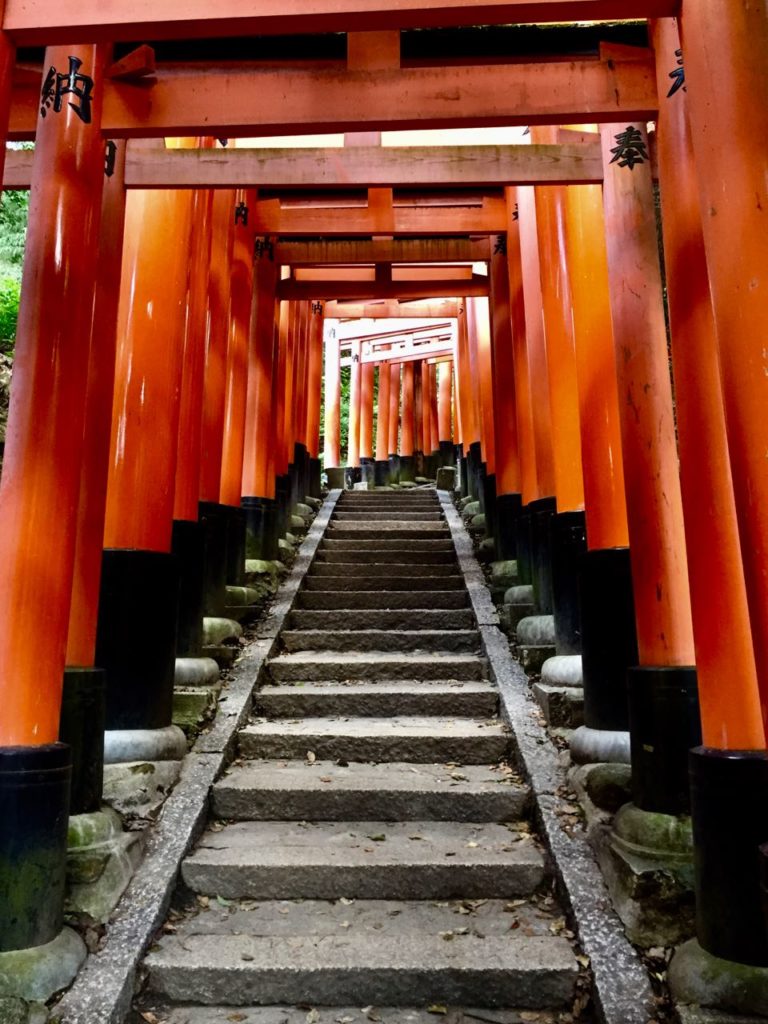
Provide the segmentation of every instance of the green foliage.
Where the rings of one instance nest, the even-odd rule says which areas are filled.
[[[20,281],[10,276],[0,280],[0,352],[7,354],[12,354],[16,331],[18,315],[20,290]]]
[[[29,191],[4,191],[0,205],[0,277],[14,277],[20,280],[24,254],[29,204]]]

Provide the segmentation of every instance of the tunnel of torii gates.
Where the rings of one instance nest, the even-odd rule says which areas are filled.
[[[45,0],[6,0],[0,37],[0,124],[8,140],[35,139],[34,151],[5,151],[4,188],[32,188],[13,383],[0,496],[0,951],[43,946],[61,929],[67,817],[99,808],[102,756],[135,760],[136,750],[178,744],[170,719],[175,657],[199,655],[202,615],[221,613],[225,584],[242,582],[244,555],[272,559],[296,501],[320,493],[319,422],[325,356],[325,471],[339,470],[339,377],[342,360],[351,373],[348,479],[383,485],[458,463],[461,492],[480,499],[500,558],[515,558],[540,612],[554,611],[559,654],[582,653],[587,723],[577,740],[605,759],[607,747],[629,731],[635,804],[641,811],[693,817],[699,943],[725,960],[768,966],[759,877],[768,842],[768,402],[768,26],[763,5],[717,0],[494,0],[437,6],[430,0],[308,0],[246,5],[239,0],[64,5]],[[428,51],[432,28],[528,24],[638,18],[641,39],[633,46],[592,25],[601,45],[584,53],[575,24],[557,31],[566,53],[446,56]],[[528,128],[513,145],[387,147],[380,134],[400,129]],[[238,139],[340,132],[346,145],[300,150],[236,145]],[[654,182],[659,182],[665,275],[661,277]],[[309,33],[309,56],[290,57],[290,38]]]

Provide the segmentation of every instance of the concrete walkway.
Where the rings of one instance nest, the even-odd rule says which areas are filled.
[[[435,1020],[435,1014],[462,1020],[461,1006],[482,1020],[518,1022],[520,1011],[571,1009],[579,969],[562,914],[550,892],[547,864],[527,818],[529,795],[510,763],[510,737],[497,715],[498,695],[481,652],[480,636],[448,528],[434,490],[421,489],[407,493],[348,492],[341,497],[281,637],[280,651],[269,663],[267,684],[254,696],[252,720],[240,731],[238,757],[213,790],[210,826],[182,867],[183,884],[162,936],[146,958],[148,985],[141,1008],[172,1024],[335,1022]]]

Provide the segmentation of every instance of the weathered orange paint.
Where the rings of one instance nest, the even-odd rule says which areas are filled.
[[[510,315],[518,448],[522,502],[527,503],[538,497],[535,443],[529,374],[526,328],[526,318],[522,270],[517,189],[509,187],[504,190],[507,207],[507,261],[509,308]]]
[[[420,362],[421,396],[421,423],[422,449],[425,455],[429,455],[432,449],[431,426],[430,410],[431,402],[431,377],[429,364],[425,361]]]
[[[496,245],[490,263],[491,297],[491,321],[493,356],[494,426],[496,459],[496,495],[521,494],[520,463],[518,439],[515,382],[507,257],[504,246]]]
[[[530,186],[517,187],[517,206],[522,267],[522,284],[525,315],[531,411],[533,426],[536,468],[536,488],[535,499],[556,496],[552,429],[551,424],[549,379],[545,338],[536,206],[534,188]]]
[[[457,378],[461,416],[462,443],[466,454],[470,444],[481,440],[476,388],[477,374],[473,374],[467,320],[467,307],[466,300],[462,300],[457,319]]]
[[[47,744],[58,738],[62,682],[73,579],[78,501],[96,263],[82,255],[96,252],[101,212],[104,148],[99,130],[104,67],[111,48],[84,46],[74,50],[95,83],[92,123],[86,126],[70,107],[39,117],[28,230],[3,472],[0,484],[0,563],[3,567],[3,585],[0,589],[0,695],[3,711],[0,721],[0,746]],[[48,48],[46,63],[66,69],[71,48]],[[40,594],[45,594],[45,643],[34,642],[41,625]]]
[[[428,366],[430,379],[430,395],[429,410],[430,420],[431,452],[436,452],[439,448],[438,400],[437,364],[431,364]]]
[[[174,505],[174,519],[192,521],[198,520],[200,475],[202,418],[207,312],[207,296],[211,246],[211,220],[213,197],[212,190],[196,189],[192,197],[190,251],[187,298],[184,332],[184,343]],[[180,147],[193,146],[209,150],[215,146],[215,140],[209,137],[167,140],[166,144]]]
[[[360,458],[373,458],[373,408],[375,363],[363,363],[361,371],[360,420]]]
[[[764,144],[768,127],[768,26],[763,5],[744,2],[726,4],[703,0],[682,3],[681,25],[688,90],[686,95],[719,351],[731,467],[756,661],[764,707],[768,690],[768,484],[765,455],[768,450],[768,349],[765,342],[768,325],[768,250],[768,153]]]
[[[6,147],[13,92],[13,77],[16,58],[16,49],[14,43],[5,31],[0,30],[0,183],[3,179],[3,174],[5,169]]]
[[[600,186],[587,185],[568,188],[566,219],[569,275],[576,357],[576,371],[580,408],[580,428],[585,497],[588,548],[593,549],[623,547],[629,544],[621,439],[615,351],[610,307],[602,191]]]
[[[305,443],[311,457],[318,457],[319,451],[320,413],[323,361],[324,312],[324,302],[317,300],[311,305],[308,335],[307,411],[307,425]]]
[[[280,432],[282,451],[282,462],[285,468],[282,472],[287,472],[288,466],[294,463],[294,436],[296,385],[296,367],[298,308],[295,302],[285,303],[285,313],[281,312],[280,329],[280,342],[285,348],[284,403],[282,409],[282,421]]]
[[[453,360],[441,362],[438,366],[438,442],[453,442],[452,417],[452,390]]]
[[[376,446],[375,457],[377,461],[384,461],[388,459],[389,451],[390,386],[391,380],[390,367],[388,363],[377,363],[378,383],[376,431]]]
[[[116,143],[113,174],[104,183],[98,251],[97,274],[92,320],[79,498],[77,512],[77,534],[72,593],[65,663],[71,666],[90,667],[94,665],[105,516],[117,335],[117,325],[125,212],[124,176],[126,144]]]
[[[273,439],[274,462],[273,467],[276,476],[284,475],[288,469],[287,445],[285,441],[285,412],[288,371],[288,337],[290,310],[288,302],[276,302],[276,319],[277,325],[275,345],[275,362],[276,370],[274,382],[271,435]]]
[[[628,128],[623,123],[601,127],[605,173],[604,200],[611,311],[616,352],[625,480],[638,646],[641,665],[677,666],[694,664],[694,653],[686,553],[671,386],[667,350],[650,161],[622,167],[613,159],[617,136]],[[639,122],[633,125],[647,149],[645,126]]]
[[[104,547],[169,552],[171,543],[184,330],[187,290],[187,264],[192,193],[149,190],[127,195],[126,217],[118,327],[118,339]],[[141,496],[140,514],[136,508],[136,499]],[[169,247],[169,237],[178,241]]]
[[[247,400],[250,326],[253,298],[253,253],[255,233],[250,215],[245,225],[240,215],[234,229],[232,254],[227,355],[221,474],[219,500],[223,504],[239,507],[241,501]],[[234,221],[235,211],[242,203],[248,210],[256,200],[256,190],[238,190],[231,214]]]
[[[341,402],[340,371],[340,344],[335,324],[327,333],[325,340],[325,377],[324,381],[325,393],[324,459],[324,468],[337,468],[341,465],[340,424]]]
[[[488,475],[495,474],[495,442],[493,396],[493,377],[490,320],[487,299],[467,299],[470,348],[470,356],[474,356],[478,387],[478,403],[482,451],[482,457]]]
[[[275,373],[276,306],[275,289],[278,269],[266,250],[257,257],[254,264],[253,294],[248,351],[247,395],[245,430],[245,445],[243,461],[242,496],[273,498],[275,491],[274,472],[269,471],[269,455],[274,449],[272,429],[272,393]]]
[[[351,348],[352,352],[352,360],[350,378],[348,429],[348,442],[347,467],[356,467],[360,465],[361,413],[361,365],[360,361],[361,345],[360,341],[354,341]]]
[[[411,457],[414,453],[414,430],[415,426],[414,417],[414,387],[415,365],[413,362],[402,364],[401,405],[400,446],[399,452],[400,456]]]
[[[201,446],[200,500],[210,502],[219,502],[226,387],[226,371],[232,255],[234,235],[234,190],[216,190],[213,198],[211,246],[207,309],[204,389]]]
[[[295,327],[296,331],[296,352],[294,370],[294,392],[293,443],[304,444],[307,430],[308,406],[307,396],[308,378],[308,342],[309,320],[309,303],[304,301],[297,303]]]
[[[395,455],[398,451],[398,442],[400,423],[399,413],[400,409],[401,367],[397,364],[393,364],[388,367],[390,378],[389,405],[388,455]]]
[[[662,105],[657,130],[662,213],[676,404],[676,416],[699,695],[704,744],[723,749],[757,749],[765,746],[768,703],[766,692],[761,708],[728,449],[717,337],[711,300],[693,154],[686,113],[687,93],[680,89]],[[651,34],[656,55],[659,90],[668,87],[668,69],[675,66],[680,43],[675,21],[667,18],[652,25]]]

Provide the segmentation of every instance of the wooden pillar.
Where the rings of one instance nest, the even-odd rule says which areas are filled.
[[[423,456],[424,448],[424,417],[423,394],[423,362],[418,360],[414,365],[413,419],[414,425],[414,454],[419,459]],[[417,470],[422,467],[418,463],[416,475],[420,475]]]
[[[389,451],[390,391],[391,379],[390,366],[388,362],[378,363],[378,385],[377,408],[376,439],[376,451],[375,456],[377,462],[384,462],[388,460]]]
[[[500,236],[496,242],[490,263],[491,315],[493,358],[494,427],[496,455],[496,495],[520,494],[520,470],[518,449],[514,362],[513,358],[506,239]]]
[[[425,457],[430,456],[432,449],[431,416],[431,398],[432,390],[431,369],[428,361],[423,361],[421,365],[422,369],[421,373],[422,387],[422,419],[423,449]]]
[[[395,457],[395,464],[398,451],[398,444],[400,429],[400,404],[401,382],[401,364],[393,363],[387,367],[390,375],[389,406],[388,453],[390,457]]]
[[[324,381],[325,395],[324,464],[326,469],[339,467],[341,463],[341,388],[340,365],[340,345],[335,325],[326,328],[324,343],[325,347],[325,377]]]
[[[722,749],[764,748],[768,692],[764,692],[761,712],[728,449],[716,329],[712,309],[695,168],[686,113],[688,94],[681,88],[661,101],[658,134],[663,230],[675,384],[676,416],[695,646],[704,744]],[[681,45],[673,18],[655,21],[652,32],[659,88],[669,90],[669,70],[677,66],[676,54]]]
[[[350,469],[360,467],[361,413],[361,341],[353,341],[351,348],[351,363],[348,426],[348,444],[347,465]]]
[[[414,455],[414,386],[415,366],[413,362],[402,363],[400,449],[400,482],[412,482],[415,476],[413,463]]]
[[[375,364],[371,362],[362,363],[361,372],[360,417],[360,458],[373,459],[373,416],[374,378]]]
[[[308,301],[301,301],[297,304],[296,317],[296,345],[294,415],[294,444],[305,448],[308,417],[308,401],[307,397],[309,358],[309,327],[310,305]]]
[[[443,361],[438,366],[438,442],[442,444],[453,444],[452,416],[452,387],[453,361]]]
[[[275,460],[275,475],[282,478],[288,471],[289,462],[287,441],[285,435],[285,412],[289,374],[289,332],[290,302],[280,301],[277,305],[277,330],[275,356],[277,371],[275,377],[275,386],[273,398],[273,416],[272,435],[274,440]]]
[[[320,413],[323,361],[324,312],[324,301],[316,300],[311,303],[308,333],[307,413],[307,425],[305,443],[311,459],[318,459],[319,453]]]
[[[83,62],[76,71],[92,81],[92,100],[43,106],[38,118],[29,220],[4,464],[0,489],[0,548],[4,582],[0,592],[0,691],[4,713],[0,717],[0,746],[40,746],[55,743],[58,737],[62,681],[72,592],[92,309],[104,171],[104,145],[100,130],[103,71],[110,50],[104,46],[48,47],[44,64],[65,75],[72,58]],[[0,46],[0,85],[10,72],[5,66],[11,52],[4,34]],[[31,642],[40,632],[42,594],[45,602],[45,643]]]
[[[232,256],[234,233],[234,190],[215,190],[213,199],[212,232],[208,294],[201,460],[200,499],[205,502],[219,503],[226,387],[226,372]]]
[[[122,141],[115,144],[113,173],[104,181],[96,286],[92,320],[79,498],[77,514],[77,534],[73,584],[66,653],[66,665],[76,667],[94,667],[105,513],[117,335],[117,324],[126,198],[124,183],[126,144]]]
[[[268,245],[256,248],[254,269],[253,305],[250,324],[250,339],[248,351],[247,401],[243,474],[241,490],[243,496],[271,499],[275,496],[274,473],[269,472],[269,452],[274,449],[272,418],[272,394],[276,369],[275,361],[276,337],[276,296],[277,268],[271,255],[272,249]]]
[[[431,454],[437,453],[439,449],[438,399],[438,391],[437,364],[429,364],[430,386],[430,391],[429,414],[430,418]]]

